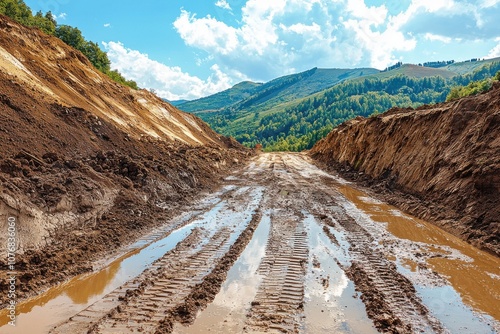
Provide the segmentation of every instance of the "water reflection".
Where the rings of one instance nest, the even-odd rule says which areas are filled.
[[[264,257],[270,228],[270,215],[268,211],[263,217],[252,238],[248,245],[229,271],[226,280],[212,303],[203,311],[199,314],[194,323],[188,327],[184,327],[178,324],[174,330],[175,333],[205,333],[208,331],[215,333],[241,333],[245,324],[246,314],[256,294],[262,278],[257,272],[259,266],[262,258]]]
[[[481,311],[490,315],[500,322],[500,259],[478,249],[452,235],[429,223],[402,213],[394,207],[370,198],[367,194],[343,184],[336,185],[341,193],[359,209],[368,215],[373,221],[387,224],[387,230],[396,237],[424,244],[421,250],[430,254],[432,256],[424,257],[427,265],[433,270],[446,277],[456,291],[462,296],[462,300],[477,311]],[[450,256],[450,252],[462,254],[462,257]],[[406,262],[412,269],[417,270],[410,262]]]
[[[308,227],[310,255],[305,288],[305,322],[306,332],[313,333],[377,333],[371,321],[367,316],[365,307],[362,301],[355,297],[355,290],[354,285],[346,276],[344,272],[338,265],[335,260],[341,258],[346,261],[343,250],[348,251],[348,243],[341,241],[339,246],[332,243],[312,215],[306,213],[305,225]]]

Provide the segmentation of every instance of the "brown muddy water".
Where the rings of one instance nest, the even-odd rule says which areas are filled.
[[[418,284],[418,275],[415,275],[416,287],[425,303],[448,328],[455,328],[457,332],[467,332],[467,323],[472,324],[477,322],[467,307],[487,320],[492,318],[500,322],[500,259],[476,248],[430,223],[403,213],[394,207],[371,198],[367,194],[348,185],[339,185],[339,191],[363,213],[367,215],[371,220],[382,225],[396,238],[410,241],[418,247],[417,252],[413,254],[400,249],[396,245],[392,248],[394,252],[387,254],[388,258],[396,260],[402,273],[409,277],[418,273],[421,267],[426,266],[446,279],[447,283],[440,286],[429,286],[428,282],[423,281]],[[379,242],[393,242],[394,240],[382,238]],[[464,324],[460,329],[455,324]],[[492,332],[484,327],[484,332]],[[471,327],[471,332],[476,332]]]

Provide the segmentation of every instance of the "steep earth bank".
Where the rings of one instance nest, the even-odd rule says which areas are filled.
[[[15,218],[17,245],[15,266],[19,298],[39,293],[43,289],[78,273],[90,270],[89,262],[122,246],[169,218],[183,202],[193,199],[200,191],[211,189],[231,167],[245,160],[251,153],[232,140],[218,135],[198,118],[180,111],[146,91],[135,91],[117,84],[95,69],[85,57],[56,38],[46,35],[35,29],[28,29],[0,15],[0,232],[0,245],[6,245],[8,217]],[[0,290],[5,292],[7,259],[0,258]],[[4,305],[7,294],[1,294],[0,304]]]
[[[338,127],[314,146],[310,153],[315,159],[338,171],[345,177],[360,181],[384,194],[386,199],[412,214],[433,222],[477,246],[500,256],[500,86],[497,82],[490,91],[484,94],[434,106],[424,106],[417,109],[392,109],[381,115],[365,119],[357,118]]]

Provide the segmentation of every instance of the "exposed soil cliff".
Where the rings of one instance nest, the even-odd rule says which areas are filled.
[[[182,202],[191,199],[202,190],[207,190],[214,186],[228,168],[244,160],[250,153],[233,140],[218,135],[198,118],[180,111],[145,90],[135,91],[117,84],[95,69],[83,55],[58,39],[20,25],[0,15],[0,232],[0,245],[6,245],[7,217],[15,217],[18,244],[16,266],[18,272],[20,297],[39,292],[43,288],[74,274],[87,270],[89,261],[128,242],[145,231],[166,220]],[[1,258],[0,269],[6,269],[6,258]],[[4,277],[0,277],[0,285],[6,284]]]
[[[436,223],[449,231],[478,246],[500,255],[500,86],[497,82],[491,91],[484,94],[434,106],[426,106],[416,109],[392,109],[381,115],[365,119],[357,118],[336,128],[325,138],[316,144],[311,151],[312,156],[334,168],[344,175],[359,180],[385,194],[386,199],[415,215]]]

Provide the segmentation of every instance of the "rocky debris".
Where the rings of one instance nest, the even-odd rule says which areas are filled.
[[[383,114],[365,119],[357,118],[341,125],[313,147],[310,153],[316,160],[327,165],[349,179],[358,181],[373,189],[391,203],[412,214],[435,223],[476,246],[500,256],[500,84],[496,83],[488,93],[432,106],[424,106],[415,110],[394,108]]]

